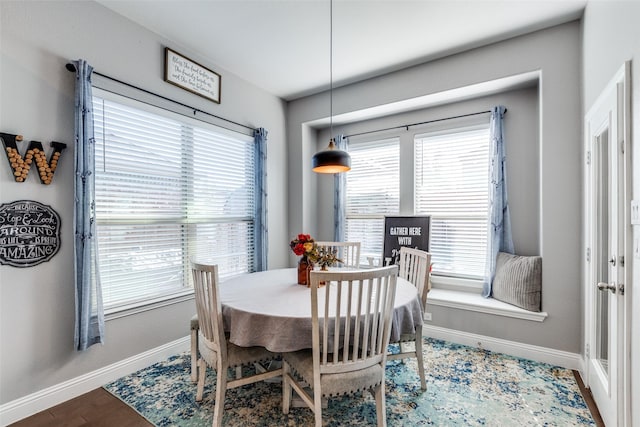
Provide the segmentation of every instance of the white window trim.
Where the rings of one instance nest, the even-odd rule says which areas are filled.
[[[188,289],[175,294],[162,296],[154,299],[146,300],[142,302],[139,301],[131,304],[115,306],[105,310],[105,321],[109,321],[153,310],[159,308],[176,304],[187,301],[194,300],[194,289]]]

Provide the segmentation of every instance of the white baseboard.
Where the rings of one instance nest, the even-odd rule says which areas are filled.
[[[0,425],[5,426],[66,401],[102,386],[110,382],[168,358],[169,356],[189,350],[190,346],[189,336],[187,336],[107,366],[42,390],[7,403],[0,406]]]
[[[480,348],[513,356],[550,364],[582,372],[584,372],[584,361],[580,354],[558,350],[491,337],[464,332],[425,324],[423,327],[423,336],[439,339],[472,347]]]

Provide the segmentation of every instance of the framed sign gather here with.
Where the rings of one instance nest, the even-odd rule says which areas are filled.
[[[383,249],[383,265],[393,265],[399,263],[400,247],[404,246],[419,249],[429,252],[430,247],[429,243],[430,235],[431,216],[385,216],[385,223]]]

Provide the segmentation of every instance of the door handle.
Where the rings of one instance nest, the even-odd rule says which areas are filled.
[[[617,289],[617,288],[616,284],[611,284],[602,282],[598,282],[597,287],[600,291],[605,291],[610,290],[612,293],[616,293]]]

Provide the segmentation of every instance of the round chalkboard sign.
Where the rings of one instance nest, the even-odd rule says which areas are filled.
[[[58,251],[60,246],[60,217],[51,207],[34,201],[22,200],[0,205],[0,263],[17,267],[31,267],[50,260]]]

